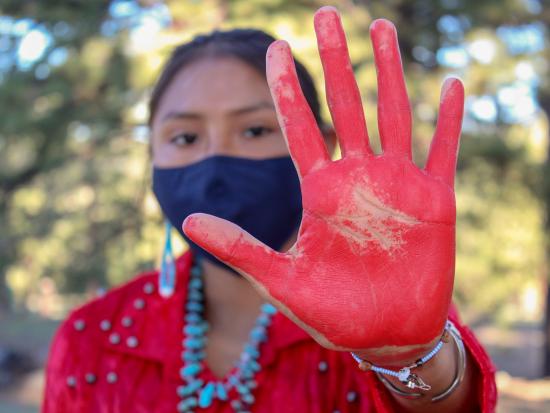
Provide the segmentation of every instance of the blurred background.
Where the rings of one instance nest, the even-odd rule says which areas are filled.
[[[541,0],[387,0],[383,1],[335,0],[331,3],[313,0],[46,0],[0,0],[0,413],[36,412],[42,395],[43,367],[52,335],[61,320],[73,307],[157,264],[161,253],[162,217],[151,192],[146,123],[148,94],[168,53],[177,44],[218,27],[258,27],[289,41],[295,54],[315,76],[320,93],[325,92],[312,23],[314,10],[329,3],[340,8],[372,138],[376,141],[376,80],[368,29],[374,18],[385,17],[396,23],[415,123],[413,139],[417,163],[422,164],[433,132],[441,83],[447,75],[457,75],[465,81],[467,100],[456,188],[458,212],[456,300],[463,316],[489,350],[499,370],[500,412],[550,412],[550,359],[548,300],[550,181],[549,139],[550,93],[549,2]]]

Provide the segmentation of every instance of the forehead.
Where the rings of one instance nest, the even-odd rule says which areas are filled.
[[[224,57],[209,57],[201,59],[186,66],[178,72],[165,91],[159,103],[156,119],[162,118],[164,114],[174,111],[182,111],[211,113],[216,112],[227,112],[263,100],[272,101],[266,79],[255,68],[236,58]]]

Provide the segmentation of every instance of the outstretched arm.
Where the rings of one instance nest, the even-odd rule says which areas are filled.
[[[324,73],[329,107],[342,150],[342,160],[331,161],[318,127],[299,86],[289,46],[285,41],[276,41],[270,46],[267,56],[267,77],[282,129],[301,181],[303,205],[303,216],[296,244],[286,253],[274,251],[232,223],[206,214],[193,214],[184,221],[183,229],[192,240],[237,270],[253,284],[261,294],[305,330],[320,344],[332,350],[352,351],[374,364],[401,367],[427,354],[440,339],[448,314],[454,279],[455,242],[455,215],[454,178],[464,99],[463,86],[458,79],[448,79],[443,87],[438,121],[426,166],[421,168],[413,164],[411,149],[411,110],[405,86],[395,27],[387,20],[377,20],[370,26],[378,80],[378,121],[383,153],[379,155],[371,150],[360,96],[349,59],[345,37],[337,11],[326,6],[315,14],[315,26]],[[427,380],[431,380],[435,391],[452,381],[454,357],[452,346],[445,345],[441,353],[423,368]],[[459,393],[433,410],[451,412],[469,396],[469,371]],[[414,411],[430,412],[425,405],[415,410],[415,404],[404,401]]]

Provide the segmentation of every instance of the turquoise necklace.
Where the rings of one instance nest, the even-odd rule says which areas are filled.
[[[180,371],[180,376],[185,384],[178,386],[177,393],[181,399],[177,407],[179,413],[193,413],[198,408],[208,408],[216,398],[222,401],[229,401],[235,412],[244,413],[249,411],[255,400],[252,391],[258,386],[253,376],[261,370],[259,362],[261,343],[267,341],[267,332],[273,317],[277,311],[275,307],[267,303],[262,305],[260,314],[257,319],[235,369],[227,378],[206,382],[197,376],[203,371],[203,361],[205,357],[206,333],[209,327],[207,321],[203,318],[204,302],[202,272],[200,266],[194,264],[192,268],[188,288],[187,301],[185,307],[186,313],[183,331],[184,335],[182,357],[184,364]]]

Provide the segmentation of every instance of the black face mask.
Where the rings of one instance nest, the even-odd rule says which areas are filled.
[[[204,258],[235,273],[235,271],[218,260],[186,237],[181,227],[184,220],[189,214],[200,212],[210,214],[233,222],[273,249],[279,250],[300,224],[302,211],[301,194],[299,179],[290,156],[260,160],[222,156],[213,156],[188,166],[172,168],[153,168],[153,190],[166,217],[187,241],[195,256],[200,259]]]

